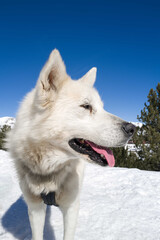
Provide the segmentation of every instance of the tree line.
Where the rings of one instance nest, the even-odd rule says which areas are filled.
[[[113,149],[114,154],[116,159],[116,166],[120,167],[137,168],[144,170],[160,171],[160,82],[159,82],[155,90],[151,88],[147,97],[147,102],[144,103],[144,107],[141,111],[141,115],[136,116],[138,120],[143,123],[142,127],[137,127],[136,133],[134,135],[132,140],[136,147],[137,151],[135,152],[131,152],[127,149],[121,148],[117,148]]]

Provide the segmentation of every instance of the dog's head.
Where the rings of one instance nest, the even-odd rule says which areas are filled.
[[[117,147],[125,145],[134,132],[135,126],[124,121],[118,117],[106,112],[103,107],[103,104],[98,93],[93,86],[96,78],[96,68],[92,68],[89,72],[80,79],[76,81],[72,80],[67,74],[64,64],[58,50],[53,50],[47,62],[40,73],[35,92],[35,109],[36,115],[40,116],[41,122],[39,127],[45,128],[45,135],[40,137],[45,138],[58,149],[67,152],[68,157],[80,157],[89,161],[93,161],[103,166],[107,165],[112,166],[114,165],[114,158],[112,153],[107,147]]]

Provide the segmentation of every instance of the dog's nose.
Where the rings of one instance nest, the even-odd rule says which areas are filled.
[[[136,127],[136,126],[131,123],[125,122],[122,124],[122,129],[127,136],[130,137],[134,134]]]

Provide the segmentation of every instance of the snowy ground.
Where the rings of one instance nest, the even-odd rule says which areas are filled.
[[[81,204],[75,240],[156,240],[160,240],[160,172],[152,172],[142,171],[135,169],[106,168],[94,166],[90,164],[86,168],[82,194],[81,195]],[[21,196],[21,192],[18,185],[15,172],[13,168],[12,161],[6,152],[0,150],[0,215],[1,219],[0,232],[0,240],[24,239],[26,240],[31,239],[31,235],[27,213],[27,208]],[[45,240],[62,240],[62,218],[58,208],[52,207],[47,210],[45,230]]]

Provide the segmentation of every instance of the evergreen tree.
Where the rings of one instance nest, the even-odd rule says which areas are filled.
[[[115,165],[116,167],[133,168],[137,168],[141,169],[145,168],[143,166],[143,162],[138,158],[138,154],[137,153],[128,151],[128,148],[121,147],[119,148],[113,148],[112,150],[116,161]]]
[[[143,168],[143,169],[150,170],[160,171],[160,84],[159,82],[155,90],[151,89],[147,97],[148,98],[147,103],[144,104],[144,108],[141,112],[141,116],[138,116],[137,119],[143,123],[143,127],[138,129],[138,134],[135,134],[134,139],[135,144],[136,143],[137,147],[139,147],[140,151],[138,152],[139,158],[141,161]]]
[[[138,120],[143,123],[142,127],[137,129],[133,137],[133,142],[135,143],[138,150],[135,154],[135,152],[128,152],[128,149],[120,148],[115,148],[112,149],[116,160],[116,166],[120,167],[137,168],[144,170],[160,171],[160,84],[159,82],[155,90],[151,89],[147,97],[147,103],[144,104],[144,108],[141,112],[141,116],[137,116]]]
[[[4,125],[0,130],[0,149],[5,150],[6,150],[4,146],[5,142],[6,134],[11,128],[10,126]]]
[[[127,149],[123,148],[125,147],[122,147],[118,148],[114,148],[112,149],[115,159],[115,166],[118,167],[127,167],[127,163],[128,155]]]

